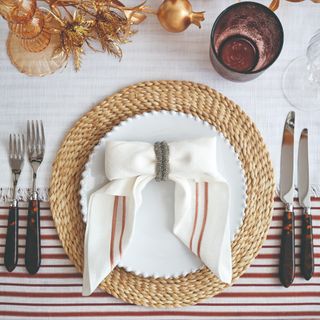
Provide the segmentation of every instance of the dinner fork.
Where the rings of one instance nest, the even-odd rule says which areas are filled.
[[[9,208],[8,221],[6,240],[5,250],[4,263],[6,267],[9,272],[13,271],[17,264],[18,260],[18,231],[19,223],[18,218],[19,212],[17,194],[17,186],[20,175],[23,167],[24,159],[25,148],[24,135],[9,135],[9,163],[12,171],[13,187],[12,200]]]
[[[33,174],[32,181],[32,192],[29,201],[28,213],[27,232],[26,240],[25,263],[27,269],[30,274],[35,274],[39,270],[41,262],[41,250],[40,227],[40,209],[38,192],[36,188],[37,172],[44,158],[45,146],[45,138],[44,129],[42,121],[27,121],[27,147],[28,159],[31,166]]]

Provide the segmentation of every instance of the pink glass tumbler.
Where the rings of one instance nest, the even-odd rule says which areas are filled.
[[[283,29],[281,23],[275,13],[265,6],[254,2],[239,2],[227,8],[219,15],[214,24],[212,29],[210,43],[210,58],[213,65],[217,72],[225,78],[234,81],[248,81],[254,79],[275,62],[281,51],[283,44]]]

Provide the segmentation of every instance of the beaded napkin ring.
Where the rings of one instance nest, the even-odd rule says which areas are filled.
[[[157,182],[164,181],[168,180],[169,170],[169,147],[167,142],[163,141],[161,142],[156,142],[154,145],[154,149],[156,157],[156,167],[155,171],[156,175],[155,179]]]

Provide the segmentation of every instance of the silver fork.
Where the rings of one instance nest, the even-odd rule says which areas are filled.
[[[24,163],[25,143],[23,135],[10,135],[9,140],[9,162],[11,169],[12,173],[13,187],[12,200],[9,208],[8,223],[7,230],[5,251],[4,262],[6,267],[9,272],[13,271],[17,264],[18,260],[18,231],[19,223],[18,218],[19,212],[17,194],[17,186],[18,182]]]
[[[42,121],[27,121],[27,147],[28,159],[32,168],[33,175],[32,180],[32,192],[29,200],[28,219],[26,242],[25,263],[27,269],[30,274],[35,274],[39,270],[41,262],[41,252],[40,229],[40,210],[38,193],[36,188],[37,172],[43,160],[45,151],[45,138],[44,129]]]

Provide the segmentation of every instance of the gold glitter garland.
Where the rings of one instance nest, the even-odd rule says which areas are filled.
[[[73,57],[75,69],[79,71],[81,64],[81,58],[84,53],[84,48],[88,47],[95,51],[106,52],[120,59],[122,55],[121,45],[129,42],[129,38],[134,34],[133,25],[142,23],[146,18],[148,14],[156,15],[160,23],[167,31],[176,32],[184,31],[191,24],[196,24],[200,29],[200,22],[204,20],[204,12],[193,12],[189,0],[164,0],[157,11],[145,5],[145,2],[133,7],[127,7],[118,0],[0,0],[0,15],[7,20],[10,31],[7,42],[8,54],[12,62],[20,72],[33,76],[43,76],[54,72],[66,65],[68,58]],[[40,7],[40,3],[44,5]]]

